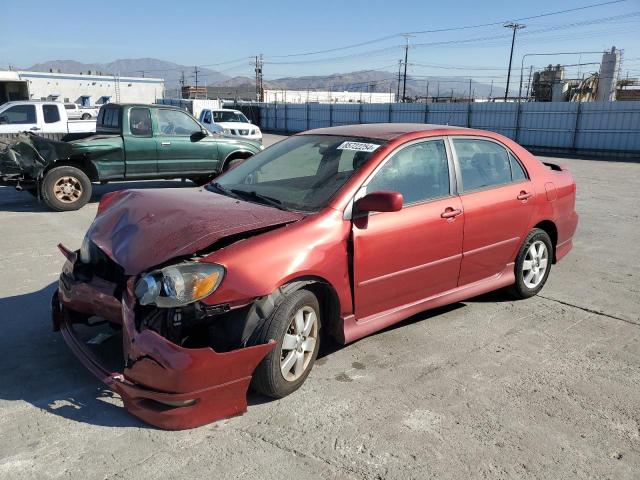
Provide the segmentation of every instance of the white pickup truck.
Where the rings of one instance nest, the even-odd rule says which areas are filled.
[[[65,108],[63,103],[51,101],[15,101],[0,105],[0,133],[17,133],[27,131],[38,134],[47,133],[81,133],[96,132],[96,120],[81,120],[69,121]]]
[[[70,120],[74,119],[78,119],[87,120],[93,118],[97,118],[99,110],[99,107],[86,107],[79,105],[75,103],[65,103],[64,107]]]

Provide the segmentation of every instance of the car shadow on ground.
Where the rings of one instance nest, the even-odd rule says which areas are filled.
[[[187,180],[185,181],[179,180],[159,180],[147,181],[115,182],[102,185],[98,184],[93,184],[92,195],[88,203],[89,205],[99,202],[102,196],[107,193],[127,189],[181,188],[197,188],[196,184]],[[25,191],[17,191],[14,187],[8,186],[0,186],[0,212],[50,212],[54,214],[58,212],[51,212],[47,207],[40,203],[36,197]]]
[[[26,294],[0,298],[0,310],[2,317],[3,334],[0,338],[0,349],[3,353],[1,373],[3,377],[0,400],[9,401],[23,401],[45,411],[74,421],[102,426],[149,427],[125,411],[116,395],[94,378],[80,363],[66,346],[60,333],[52,331],[50,308],[51,296],[57,285],[56,281],[39,290]]]

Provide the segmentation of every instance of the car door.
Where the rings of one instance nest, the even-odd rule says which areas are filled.
[[[533,197],[535,193],[533,185],[519,161],[504,145],[491,139],[475,137],[451,137],[452,148],[459,174],[459,189],[465,216],[463,254],[459,285],[469,284],[501,273],[514,260],[519,247],[527,233],[528,226],[533,212]]]
[[[150,108],[144,107],[131,107],[123,120],[123,125],[122,129],[125,149],[126,167],[126,179],[143,178],[158,176],[158,155],[156,142],[153,135],[153,132]]]
[[[401,192],[404,198],[403,209],[397,212],[377,213],[354,219],[352,232],[353,244],[353,268],[355,303],[355,313],[358,320],[428,298],[456,287],[461,259],[464,216],[461,203],[452,181],[453,167],[445,138],[415,141],[402,147],[390,155],[364,185],[366,193],[383,190]],[[361,189],[359,196],[365,193]]]
[[[42,111],[41,133],[66,133],[68,130],[68,126],[66,120],[61,117],[60,110],[63,108],[61,104],[48,104],[46,103],[41,105]]]
[[[178,110],[159,108],[156,112],[156,124],[155,137],[158,153],[158,173],[165,176],[175,174],[183,175],[193,173],[210,173],[216,171],[218,164],[217,142],[203,141],[202,136],[197,135],[202,132],[202,126],[186,113]]]
[[[38,125],[36,110],[36,106],[31,104],[18,104],[10,107],[0,113],[0,133],[13,133],[21,131],[28,131],[37,132],[41,129]]]

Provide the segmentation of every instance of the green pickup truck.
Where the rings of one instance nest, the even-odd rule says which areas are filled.
[[[186,178],[203,184],[223,171],[232,168],[264,148],[259,143],[209,132],[188,113],[176,108],[159,105],[107,104],[101,108],[97,119],[96,132],[70,141],[56,141],[30,134],[23,134],[0,147],[0,183],[31,192],[52,210],[61,211],[76,210],[86,204],[91,197],[92,183],[129,180]]]

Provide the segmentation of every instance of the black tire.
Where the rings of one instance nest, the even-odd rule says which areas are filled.
[[[552,242],[548,234],[543,229],[534,228],[527,236],[517,255],[514,268],[515,268],[516,283],[507,289],[511,295],[519,299],[523,299],[531,297],[535,295],[542,289],[546,282],[550,273],[554,251]],[[531,246],[541,241],[546,247],[546,260],[545,269],[539,281],[535,286],[527,285],[524,264]]]
[[[255,391],[273,398],[281,398],[297,390],[305,381],[315,363],[320,345],[321,320],[318,300],[312,292],[302,289],[291,293],[276,309],[264,323],[254,340],[254,344],[263,344],[272,339],[277,341],[275,348],[263,359],[254,372],[251,385]],[[281,362],[283,358],[282,346],[284,338],[292,323],[293,315],[304,307],[309,307],[315,311],[317,322],[315,345],[307,364],[306,356],[304,361],[306,366],[302,374],[294,380],[286,380],[281,371]]]
[[[91,115],[87,113],[83,113],[85,114],[82,114],[81,118],[82,120],[86,120],[91,119]]]
[[[84,206],[90,199],[92,192],[92,187],[91,182],[87,175],[80,169],[72,166],[60,166],[52,169],[46,173],[42,182],[41,191],[42,202],[53,211],[70,211],[77,210]],[[56,194],[56,185],[65,179],[72,179],[74,193],[68,195]]]
[[[207,175],[203,176],[197,177],[192,177],[188,179],[190,180],[198,186],[204,186],[211,182],[215,176],[216,175]]]
[[[241,164],[247,159],[243,158],[235,158],[226,162],[223,167],[223,172],[226,172],[231,170],[235,168]]]

